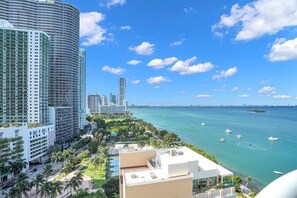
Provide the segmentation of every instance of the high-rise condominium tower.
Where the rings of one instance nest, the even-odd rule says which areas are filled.
[[[82,48],[81,48],[79,52],[79,92],[79,127],[82,128],[85,124],[86,126],[86,50]]]
[[[58,0],[0,0],[0,19],[8,20],[15,28],[32,29],[43,31],[50,36],[49,76],[49,89],[48,93],[49,99],[49,105],[55,108],[55,124],[57,141],[63,142],[70,138],[74,135],[78,133],[79,121],[79,102],[78,104],[79,96],[79,14],[79,10],[73,6],[67,3],[64,3]]]
[[[126,79],[124,78],[120,78],[118,82],[118,105],[122,105],[121,106],[125,105],[124,102],[126,98],[125,99],[126,95]]]
[[[49,37],[46,33],[39,31],[20,29],[14,29],[13,27],[8,21],[0,20],[0,123],[38,123],[45,124],[49,122],[48,107],[48,70],[49,42]]]
[[[114,104],[115,106],[116,102],[116,95],[115,95],[111,93],[110,92],[109,98],[109,102],[110,104]]]
[[[101,105],[101,99],[100,95],[96,95],[98,94],[94,95],[88,95],[88,107],[90,111],[91,114],[94,114],[99,112],[99,105]]]

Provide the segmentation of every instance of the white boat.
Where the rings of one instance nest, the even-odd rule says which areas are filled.
[[[273,173],[280,175],[284,175],[284,173],[279,171],[273,171]]]
[[[203,126],[206,124],[203,122],[200,124]]]
[[[196,126],[192,124],[192,125],[189,126],[194,127]]]
[[[222,138],[218,141],[223,142],[225,142],[225,140],[226,139]]]
[[[272,136],[268,138],[268,140],[273,141],[278,141],[279,139],[280,138],[272,137]]]
[[[231,133],[233,132],[229,129],[226,129],[225,132],[227,133]]]
[[[235,136],[239,139],[241,139],[242,136],[238,134],[238,135]]]

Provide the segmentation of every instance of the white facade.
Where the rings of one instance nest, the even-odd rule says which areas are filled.
[[[51,145],[53,145],[55,136],[54,126],[51,124],[43,126],[29,127],[25,124],[19,124],[22,126],[16,127],[11,126],[7,128],[0,128],[0,132],[1,136],[2,139],[9,138],[23,137],[22,138],[24,142],[23,147],[24,150],[23,153],[23,158],[28,162],[30,162],[37,159],[41,161],[43,160],[43,156],[45,156],[48,148]]]

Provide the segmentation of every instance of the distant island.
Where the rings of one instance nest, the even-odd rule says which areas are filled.
[[[265,113],[267,111],[263,110],[254,109],[252,110],[247,110],[247,112],[258,113]]]

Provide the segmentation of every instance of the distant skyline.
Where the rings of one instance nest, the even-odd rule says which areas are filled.
[[[180,1],[162,0],[90,0],[86,3],[79,0],[63,0],[77,6],[81,12],[81,26],[80,30],[81,44],[87,51],[87,94],[97,93],[101,94],[116,93],[117,79],[123,77],[127,79],[127,98],[129,104],[144,105],[243,105],[297,105],[297,90],[295,86],[297,77],[297,17],[295,13],[297,6],[296,0],[281,1],[277,0],[255,0],[251,1],[243,0],[211,0],[207,1],[187,0]]]

